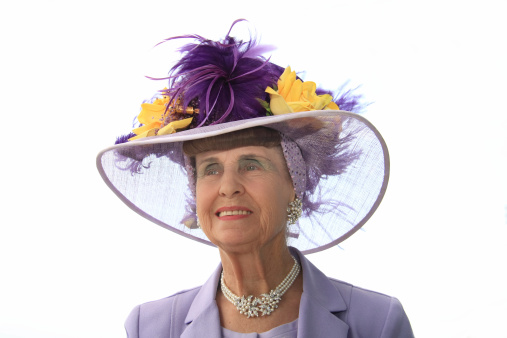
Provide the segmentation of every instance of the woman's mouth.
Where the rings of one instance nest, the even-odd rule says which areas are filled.
[[[236,220],[241,219],[247,217],[254,212],[245,207],[239,206],[228,206],[226,207],[222,207],[217,210],[215,214],[219,219],[224,220]]]
[[[251,211],[243,210],[230,210],[228,211],[222,211],[217,213],[218,218],[219,217],[228,216],[245,215],[248,215],[252,213]]]

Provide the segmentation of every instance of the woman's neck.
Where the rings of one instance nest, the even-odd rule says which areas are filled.
[[[284,242],[284,245],[273,246],[263,248],[253,251],[237,253],[239,252],[230,253],[220,249],[220,253],[223,269],[225,283],[232,292],[239,296],[246,295],[244,296],[252,295],[257,296],[275,289],[283,280],[293,267],[294,261],[287,247]]]

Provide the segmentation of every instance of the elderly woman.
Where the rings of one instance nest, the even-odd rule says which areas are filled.
[[[315,83],[301,80],[288,68],[284,70],[260,56],[266,50],[252,42],[239,42],[228,35],[222,42],[216,42],[190,35],[198,42],[181,47],[182,57],[169,73],[169,86],[150,102],[144,103],[138,117],[139,125],[130,135],[118,138],[116,145],[101,152],[96,161],[104,181],[132,209],[155,223],[182,235],[218,248],[221,264],[204,285],[160,300],[136,306],[127,320],[126,329],[129,337],[413,337],[411,327],[399,301],[395,298],[363,289],[327,277],[308,261],[304,255],[331,247],[350,236],[366,222],[378,206],[386,189],[388,174],[388,157],[386,145],[377,130],[365,119],[351,112],[360,110],[358,96],[347,92],[336,97],[317,89]]]

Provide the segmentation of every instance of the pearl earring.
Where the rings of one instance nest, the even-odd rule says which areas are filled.
[[[295,200],[289,203],[289,207],[287,209],[288,216],[287,217],[287,221],[288,225],[292,225],[296,223],[299,218],[302,214],[302,201],[298,198],[295,199]]]

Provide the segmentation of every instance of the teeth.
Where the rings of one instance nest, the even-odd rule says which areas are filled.
[[[249,211],[239,210],[235,210],[233,211],[228,211],[220,212],[218,215],[218,217],[226,216],[241,215],[247,215],[252,213]]]

